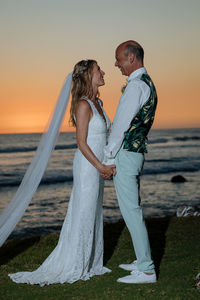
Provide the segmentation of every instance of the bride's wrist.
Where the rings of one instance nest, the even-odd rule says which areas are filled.
[[[99,162],[96,167],[99,172],[102,172],[103,170],[103,164]]]

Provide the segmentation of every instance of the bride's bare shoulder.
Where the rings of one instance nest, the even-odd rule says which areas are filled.
[[[78,102],[77,107],[78,108],[85,109],[89,108],[87,109],[90,109],[90,105],[87,100],[81,98]]]
[[[80,99],[80,101],[78,101],[76,109],[76,114],[91,114],[91,107],[87,100],[83,99]]]

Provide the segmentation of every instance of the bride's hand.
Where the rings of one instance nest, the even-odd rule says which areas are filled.
[[[105,165],[103,163],[99,169],[100,175],[105,179],[110,179],[111,177],[116,175],[116,166],[114,165]]]

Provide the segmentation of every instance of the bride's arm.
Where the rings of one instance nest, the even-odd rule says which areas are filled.
[[[91,149],[88,145],[87,143],[88,125],[90,120],[92,116],[92,112],[91,108],[89,104],[86,100],[80,100],[77,106],[76,113],[76,135],[77,143],[78,147],[82,153],[86,158],[99,172],[107,175],[110,176],[113,174],[113,170],[115,167],[115,165],[104,165],[100,162]]]

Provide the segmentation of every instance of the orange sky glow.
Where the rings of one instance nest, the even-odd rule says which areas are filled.
[[[200,51],[200,45],[198,28],[200,24],[198,13],[200,6],[200,2],[193,0],[189,3],[184,0],[178,0],[166,2],[152,0],[151,6],[144,5],[143,1],[137,1],[125,0],[123,4],[118,1],[111,0],[108,2],[103,0],[100,8],[95,1],[86,0],[78,6],[72,3],[70,5],[65,1],[29,1],[0,3],[0,34],[2,47],[0,57],[0,133],[18,133],[39,132],[43,131],[56,102],[61,87],[65,77],[72,70],[75,63],[81,59],[94,58],[105,72],[105,86],[100,88],[101,98],[104,103],[104,108],[111,120],[113,121],[120,95],[120,90],[126,79],[114,65],[115,60],[114,53],[118,44],[129,39],[134,39],[141,43],[145,51],[145,65],[155,84],[158,94],[158,107],[153,128],[189,128],[200,127],[200,119],[199,115],[200,107],[200,89],[199,78],[200,62],[196,60]],[[75,129],[68,124],[69,116],[69,106],[62,127],[62,131],[70,131]],[[77,22],[72,17],[76,12]],[[96,21],[103,16],[103,22]],[[141,17],[143,21],[143,26],[141,26]],[[112,8],[115,3],[115,12]],[[85,17],[81,22],[83,13]],[[142,16],[137,12],[142,12]]]

